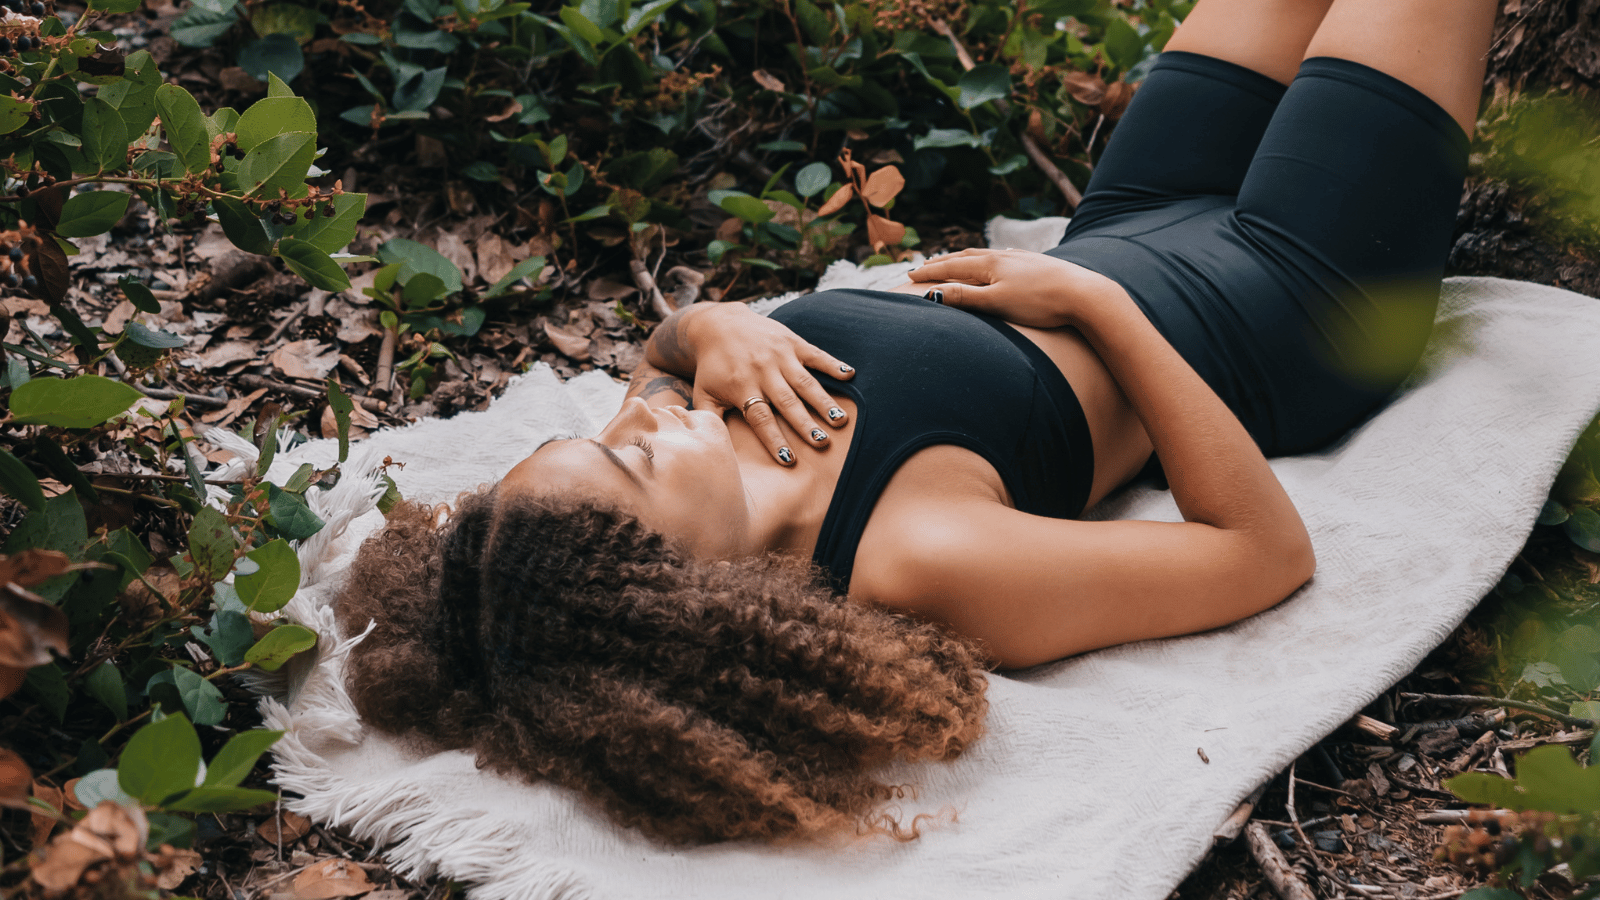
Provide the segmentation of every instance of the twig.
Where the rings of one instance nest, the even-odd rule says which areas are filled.
[[[1363,714],[1358,714],[1349,722],[1350,726],[1362,732],[1383,742],[1388,743],[1392,741],[1399,728],[1393,725]]]
[[[301,316],[307,310],[308,302],[303,300],[298,302],[292,307],[288,316],[278,324],[262,343],[263,346],[270,344],[283,335]]]
[[[325,394],[318,390],[277,381],[261,376],[248,374],[240,376],[240,383],[247,388],[265,388],[285,393],[298,398],[309,400],[326,400]],[[388,407],[382,400],[370,397],[352,397],[351,399],[370,411],[381,412]]]
[[[225,407],[229,401],[205,395],[150,387],[134,384],[135,389],[154,399],[169,400],[183,399],[188,403],[215,408]]]
[[[1020,136],[1020,141],[1026,154],[1045,176],[1061,192],[1070,208],[1074,210],[1082,198],[1082,194],[1060,169],[1024,129]],[[949,39],[964,70],[972,70],[976,64],[973,58],[948,24],[941,20],[932,22],[934,30]],[[994,102],[1002,116],[1010,116],[1010,104],[1005,98],[997,98]]]
[[[1435,810],[1418,813],[1417,822],[1424,824],[1463,824],[1467,822],[1469,814],[1474,811],[1462,809],[1463,810]]]
[[[190,479],[184,475],[177,475],[146,473],[126,473],[95,471],[80,469],[83,474],[92,476],[96,475],[133,480],[171,482],[178,483],[187,483]],[[204,479],[204,483],[219,486],[226,487],[243,483],[243,479],[223,480]]]
[[[1275,891],[1284,900],[1316,900],[1315,896],[1274,843],[1260,821],[1250,822],[1245,831],[1246,841],[1252,855]]]
[[[1304,779],[1300,779],[1296,777],[1294,781],[1298,783],[1324,791],[1348,797],[1353,797],[1354,795],[1344,790],[1321,784],[1317,782]]]
[[[1502,706],[1543,716],[1573,727],[1593,729],[1600,726],[1596,720],[1568,715],[1537,704],[1503,698],[1472,695],[1456,695],[1421,693],[1400,693],[1402,700],[1417,701],[1455,702],[1483,706]]]
[[[394,358],[398,337],[396,328],[386,328],[383,334],[376,366],[376,373],[371,390],[375,392],[387,390],[392,379]]]
[[[1286,808],[1292,826],[1320,874],[1342,887],[1350,887],[1349,883],[1323,863],[1318,849],[1309,839],[1299,821],[1295,803],[1295,784],[1301,780],[1296,777],[1296,763],[1291,763],[1288,780]]]
[[[1217,827],[1213,833],[1213,845],[1218,846],[1229,843],[1236,839],[1245,827],[1267,787],[1265,782],[1244,799],[1227,819]]]

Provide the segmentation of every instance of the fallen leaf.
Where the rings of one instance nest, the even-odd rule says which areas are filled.
[[[22,587],[33,587],[69,571],[72,567],[71,559],[62,552],[38,549],[29,549],[10,556],[0,555],[0,582],[13,582]]]
[[[170,891],[176,890],[183,881],[197,870],[203,861],[203,857],[195,850],[174,848],[164,844],[156,860],[157,878],[157,887],[163,890]]]
[[[1071,96],[1081,103],[1091,106],[1097,106],[1105,96],[1107,89],[1106,83],[1099,76],[1084,72],[1070,72],[1062,75],[1062,81]]]
[[[26,808],[32,781],[32,774],[30,769],[20,756],[12,750],[0,748],[0,805],[9,806],[16,808]]]
[[[275,845],[292,843],[308,833],[312,824],[310,819],[287,810],[281,810],[279,814],[270,817],[258,824],[256,831],[258,835],[269,844]]]
[[[492,285],[497,282],[514,268],[518,259],[517,252],[520,248],[506,241],[498,235],[491,232],[481,236],[476,243],[475,257],[480,275],[485,282]]]
[[[1115,120],[1120,118],[1131,100],[1134,92],[1133,86],[1124,81],[1119,81],[1108,86],[1104,97],[1099,105],[1099,109],[1108,119]]]
[[[224,427],[249,408],[258,400],[267,393],[267,388],[261,388],[249,394],[232,399],[221,409],[206,413],[201,416],[201,421],[219,427]]]
[[[253,96],[260,93],[264,84],[239,66],[230,66],[220,70],[217,76],[219,84],[226,90]]]
[[[138,310],[130,301],[124,299],[117,304],[105,318],[102,327],[103,333],[115,335],[122,332],[127,321],[133,317]]]
[[[328,900],[332,898],[357,896],[373,890],[374,886],[360,867],[352,861],[341,858],[332,858],[310,865],[295,877],[292,887],[292,896],[298,900]]]
[[[628,297],[637,292],[636,286],[619,282],[605,277],[599,277],[591,281],[587,289],[587,295],[589,299],[594,300],[617,301]]]
[[[148,822],[142,810],[121,806],[107,799],[95,807],[71,830],[55,838],[44,850],[37,852],[30,861],[34,880],[49,892],[63,892],[77,884],[88,868],[107,861],[131,862],[139,859],[148,833]]]
[[[68,655],[68,623],[65,613],[14,583],[6,583],[0,593],[0,666],[26,669],[52,661],[50,650],[54,650],[64,657]]]
[[[586,361],[590,358],[589,339],[547,322],[544,327],[544,331],[549,339],[562,354],[575,361]]]
[[[338,364],[338,350],[312,338],[285,344],[271,355],[268,361],[289,377],[320,381]]]
[[[40,847],[45,845],[57,824],[57,819],[36,810],[31,815],[32,835],[32,847]],[[64,795],[62,790],[41,780],[35,780],[32,785],[32,793],[34,798],[47,804],[58,811],[64,811]]]
[[[452,232],[444,232],[438,236],[435,249],[457,266],[461,272],[463,284],[470,285],[476,276],[478,268],[471,249],[460,236]]]
[[[199,354],[194,358],[201,368],[212,369],[223,367],[236,362],[255,359],[259,349],[259,344],[255,342],[236,340],[229,340],[212,347]]]
[[[784,82],[762,69],[757,69],[752,74],[755,81],[762,87],[768,90],[776,92],[786,92],[787,88]]]

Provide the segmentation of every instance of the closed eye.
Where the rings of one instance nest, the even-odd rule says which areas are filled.
[[[653,449],[649,443],[641,437],[634,437],[628,441],[628,443],[641,449],[649,460],[653,462],[654,454]]]

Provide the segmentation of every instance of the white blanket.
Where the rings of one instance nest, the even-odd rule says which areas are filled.
[[[1551,288],[1494,279],[1453,279],[1445,285],[1435,344],[1403,396],[1331,452],[1272,463],[1308,523],[1320,563],[1314,581],[1274,609],[1216,632],[1109,649],[1013,675],[991,677],[989,730],[968,755],[952,763],[902,767],[889,776],[919,787],[902,811],[957,814],[910,844],[865,839],[841,848],[773,848],[744,844],[668,850],[602,819],[570,792],[480,773],[465,753],[423,754],[360,726],[339,680],[344,651],[327,605],[358,542],[380,524],[369,494],[358,477],[313,498],[330,526],[303,547],[304,587],[287,611],[324,635],[314,665],[300,664],[262,704],[268,726],[288,731],[275,749],[277,783],[299,796],[289,808],[372,841],[401,873],[436,872],[471,884],[474,898],[1104,898],[1161,900],[1207,852],[1213,829],[1245,796],[1417,665],[1494,585],[1523,543],[1569,446],[1600,407],[1600,301]],[[439,501],[496,478],[546,436],[594,433],[618,405],[624,387],[597,373],[562,384],[541,368],[510,388],[488,411],[377,434],[357,455],[369,462],[389,455],[408,464],[394,476],[409,498]],[[1170,494],[1145,489],[1108,500],[1095,515],[1177,520]],[[332,460],[327,441],[283,453],[273,472],[281,477],[302,460]],[[1054,242],[1049,234],[995,237],[1001,247]],[[862,277],[847,265],[828,274],[833,286]]]

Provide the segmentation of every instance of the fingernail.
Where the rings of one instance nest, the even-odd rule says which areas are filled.
[[[845,412],[840,408],[836,407],[832,407],[827,411],[827,415],[830,421],[838,421],[845,417]]]
[[[810,432],[810,436],[813,441],[819,443],[825,442],[828,438],[827,434],[818,428],[813,428]]]
[[[852,367],[846,364],[839,364],[839,371],[843,374],[848,374],[854,371]]]
[[[780,462],[785,465],[792,465],[794,461],[794,455],[790,449],[786,446],[779,449],[777,455]]]
[[[938,289],[931,289],[925,293],[925,299],[938,304],[943,304],[944,300],[944,296],[942,290]]]

